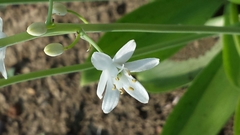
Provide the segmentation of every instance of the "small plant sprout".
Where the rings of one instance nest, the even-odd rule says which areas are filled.
[[[34,22],[36,23],[32,23],[32,24],[28,26],[27,31],[27,33],[33,36],[40,36],[46,33],[47,32],[47,28],[45,23],[41,22]]]
[[[91,61],[94,66],[97,70],[101,70],[103,71],[100,77],[99,83],[97,89],[97,94],[100,99],[102,99],[104,91],[105,90],[105,93],[102,106],[102,109],[104,113],[108,113],[113,110],[116,106],[118,102],[120,95],[124,93],[124,91],[126,92],[137,100],[142,103],[148,103],[149,99],[149,95],[145,89],[136,79],[132,77],[130,73],[133,72],[139,72],[147,70],[152,68],[158,65],[159,63],[159,59],[155,58],[148,58],[131,62],[125,62],[129,60],[133,53],[136,47],[136,44],[134,40],[131,40],[125,44],[116,54],[112,60],[110,56],[100,52],[94,52],[91,58]]]
[[[55,15],[63,16],[67,14],[67,11],[66,6],[61,3],[55,2],[54,1],[53,6],[52,14],[57,14]]]
[[[0,72],[1,72],[3,77],[6,79],[7,79],[7,74],[4,62],[5,55],[6,49],[6,47],[2,47],[1,49],[0,47]],[[3,22],[1,16],[0,19],[0,38],[2,38],[6,37],[5,33],[1,32],[3,31]]]
[[[44,49],[44,51],[46,55],[54,57],[62,54],[64,50],[64,48],[62,44],[58,43],[50,43],[52,44],[48,44]]]

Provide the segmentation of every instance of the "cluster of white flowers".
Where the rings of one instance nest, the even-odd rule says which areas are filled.
[[[133,72],[141,72],[152,68],[159,64],[159,59],[155,58],[148,58],[131,62],[126,62],[129,60],[133,53],[136,47],[136,44],[134,40],[131,40],[125,44],[116,54],[112,60],[110,56],[109,56],[103,53],[98,52],[94,52],[91,59],[92,63],[97,70],[102,70],[102,72],[97,89],[97,94],[100,99],[102,99],[104,91],[105,91],[102,107],[102,109],[104,113],[108,113],[114,109],[117,106],[119,98],[122,93],[126,92],[137,100],[142,103],[148,103],[149,99],[149,95],[145,89],[136,79],[132,77],[130,73]]]

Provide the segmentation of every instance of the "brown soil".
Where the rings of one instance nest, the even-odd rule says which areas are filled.
[[[118,105],[110,114],[105,115],[101,109],[101,102],[96,95],[96,83],[85,87],[80,87],[79,81],[80,79],[80,73],[71,73],[73,74],[59,75],[25,82],[2,88],[0,92],[0,135],[34,135],[42,133],[49,135],[122,135],[155,135],[160,133],[167,117],[184,92],[184,90],[180,90],[169,93],[161,94],[150,94],[150,99],[149,103],[145,105],[138,102],[126,94],[122,95]],[[72,49],[66,52],[62,55],[54,58],[46,56],[43,51],[44,46],[53,42],[59,42],[65,45],[70,44],[74,38],[74,34],[47,38],[42,38],[26,42],[7,48],[5,63],[8,70],[14,70],[14,75],[28,73],[34,71],[76,64],[84,62],[88,55],[87,51],[88,45],[85,41],[81,41]],[[82,3],[78,2],[66,3],[67,7],[83,15],[91,23],[106,23],[113,22],[125,14],[146,3],[149,0],[123,0],[120,2],[91,2]],[[36,5],[21,5],[7,6],[0,10],[0,15],[4,21],[4,32],[8,35],[12,35],[26,30],[27,26],[34,22],[41,22],[45,20],[47,12],[47,3],[40,3]],[[186,51],[182,50],[181,55],[176,55],[172,58],[180,60],[198,56],[199,54],[203,54],[205,50],[211,48],[210,42],[204,46],[198,45],[199,41],[194,44],[189,46]],[[72,22],[76,23],[80,21],[73,16],[69,15],[65,17],[54,17],[55,21],[60,22]],[[230,128],[225,128],[220,134],[231,134],[231,121]],[[96,42],[99,38],[100,34],[92,34],[90,35]]]

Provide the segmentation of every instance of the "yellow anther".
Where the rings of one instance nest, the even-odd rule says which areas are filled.
[[[134,91],[134,88],[132,87],[128,87],[129,90]]]
[[[119,77],[116,77],[115,80],[118,81],[119,81]]]
[[[137,79],[132,79],[132,83],[133,81],[135,84],[136,80]]]
[[[129,70],[127,70],[128,75],[131,76],[131,74]]]
[[[120,88],[119,92],[120,90],[120,94],[124,94],[124,89],[122,88]]]
[[[114,87],[111,89],[114,90],[116,89],[116,85],[114,84],[113,83]]]

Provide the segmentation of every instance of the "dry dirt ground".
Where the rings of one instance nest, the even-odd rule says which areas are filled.
[[[96,84],[84,87],[80,87],[79,81],[80,79],[80,73],[71,73],[73,74],[59,75],[12,85],[7,87],[1,88],[0,95],[0,135],[36,135],[42,133],[49,135],[143,135],[155,135],[160,133],[167,117],[184,92],[185,91],[180,89],[171,93],[159,94],[150,94],[150,99],[149,103],[145,105],[138,102],[126,94],[121,96],[121,99],[117,107],[109,114],[104,114],[101,109],[101,102],[96,95]],[[53,42],[59,42],[65,45],[70,44],[74,38],[74,34],[47,38],[42,38],[22,43],[7,48],[5,63],[8,70],[14,69],[14,75],[22,74],[40,70],[76,64],[84,62],[88,55],[86,51],[88,48],[88,43],[81,41],[72,49],[63,53],[63,55],[53,58],[45,55],[43,51],[44,46]],[[146,3],[148,0],[122,0],[119,2],[91,2],[82,3],[78,2],[66,3],[67,7],[81,14],[91,23],[106,23],[113,22],[125,14]],[[47,12],[47,3],[40,3],[36,5],[21,5],[7,6],[0,9],[0,15],[4,21],[4,32],[8,35],[12,35],[26,30],[27,26],[34,22],[41,22],[45,20]],[[208,44],[199,45],[198,41],[183,50],[177,55],[173,59],[186,59],[190,57],[196,57],[212,46]],[[80,20],[70,15],[63,17],[53,17],[58,22],[72,22],[76,23]],[[231,120],[228,125],[218,134],[225,135],[231,135]],[[100,34],[92,34],[91,36],[96,42],[99,38]]]

